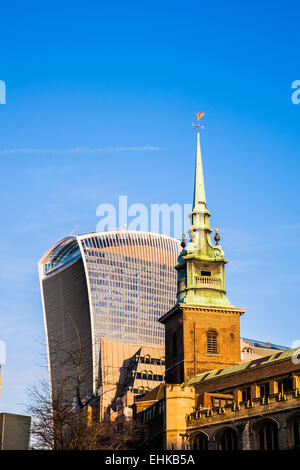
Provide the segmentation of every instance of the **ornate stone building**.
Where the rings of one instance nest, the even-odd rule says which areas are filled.
[[[232,450],[247,449],[273,450],[298,448],[300,444],[300,361],[298,357],[300,350],[286,350],[270,345],[263,349],[258,345],[252,345],[246,340],[242,341],[243,349],[241,353],[240,326],[240,317],[246,310],[232,306],[226,295],[225,284],[225,266],[227,262],[220,243],[220,237],[217,228],[213,246],[210,236],[212,231],[209,224],[210,213],[206,205],[199,130],[201,126],[197,123],[197,142],[194,199],[190,232],[190,242],[187,246],[184,237],[176,268],[178,284],[176,305],[159,319],[165,326],[166,372],[166,382],[145,395],[135,398],[134,416],[148,427],[152,447],[156,449]]]

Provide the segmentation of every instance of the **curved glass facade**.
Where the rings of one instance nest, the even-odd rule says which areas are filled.
[[[174,269],[180,249],[180,242],[164,235],[133,231],[108,231],[67,237],[51,248],[39,262],[39,269],[50,365],[50,369],[54,370],[51,364],[51,344],[54,340],[55,336],[67,331],[66,325],[69,321],[66,312],[72,312],[72,322],[76,318],[84,326],[86,338],[86,329],[90,328],[94,384],[99,381],[98,373],[99,369],[100,339],[103,338],[116,343],[143,345],[164,345],[164,327],[157,320],[161,315],[169,310],[176,302],[176,273]],[[72,291],[72,271],[81,287]],[[81,308],[77,313],[78,296],[81,297]],[[64,341],[72,341],[67,336]],[[83,322],[83,315],[87,319]]]

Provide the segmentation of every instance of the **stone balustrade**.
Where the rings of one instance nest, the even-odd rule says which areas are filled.
[[[221,286],[221,281],[220,279],[209,276],[195,276],[195,285],[198,287],[202,287],[219,289]]]

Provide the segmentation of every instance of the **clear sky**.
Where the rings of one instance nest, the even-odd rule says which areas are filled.
[[[41,373],[44,350],[39,342],[44,334],[37,268],[37,261],[52,244],[68,234],[77,223],[79,233],[95,231],[97,223],[96,208],[100,203],[116,204],[119,195],[128,195],[128,203],[192,203],[195,137],[191,124],[197,111],[205,111],[204,130],[201,137],[208,207],[212,213],[211,227],[219,227],[222,245],[230,262],[227,266],[227,295],[235,306],[248,309],[241,319],[242,336],[289,346],[300,337],[299,293],[300,275],[300,213],[299,209],[300,145],[300,105],[291,103],[292,81],[300,79],[299,60],[299,4],[285,1],[219,1],[209,2],[155,1],[50,1],[18,1],[2,3],[0,36],[1,44],[0,79],[6,82],[8,103],[0,105],[1,219],[0,244],[0,339],[7,343],[7,363],[4,368],[0,411],[23,412],[26,399],[25,391]]]

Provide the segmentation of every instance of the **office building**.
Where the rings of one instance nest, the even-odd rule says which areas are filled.
[[[156,320],[174,304],[176,297],[176,275],[174,268],[180,249],[180,242],[165,235],[134,231],[118,230],[67,237],[57,243],[47,251],[38,264],[48,352],[49,368],[52,391],[68,377],[76,378],[76,368],[71,360],[60,361],[58,351],[62,349],[74,351],[82,344],[82,369],[85,379],[81,386],[81,391],[85,397],[91,394],[103,396],[103,384],[114,382],[116,390],[122,380],[120,370],[124,361],[136,353],[142,347],[162,347],[164,343],[164,327]],[[111,348],[112,343],[116,344],[116,355],[106,354],[104,348]],[[163,360],[161,354],[153,359]]]

